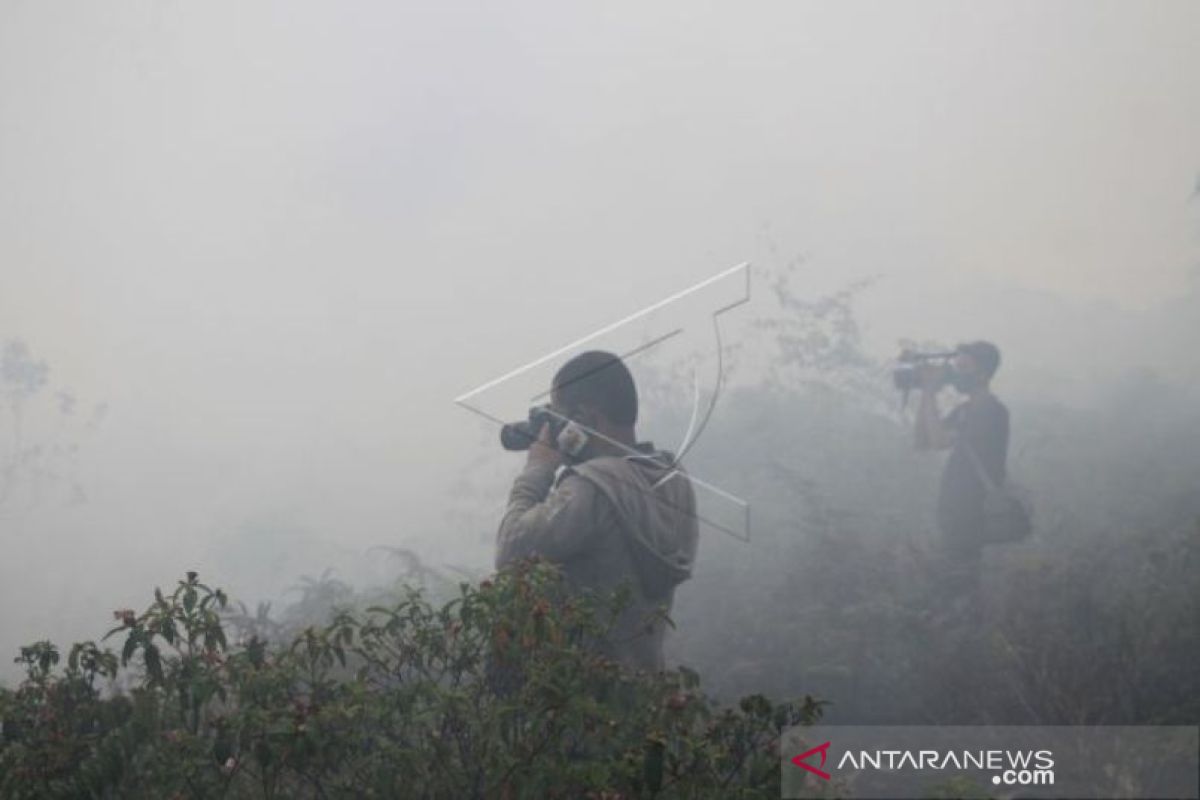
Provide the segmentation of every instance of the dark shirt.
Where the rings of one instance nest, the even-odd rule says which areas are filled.
[[[962,538],[978,530],[981,523],[986,489],[967,448],[972,448],[992,481],[1000,485],[1005,479],[1009,432],[1009,414],[1007,408],[989,393],[960,404],[945,417],[943,424],[957,435],[943,472],[938,501],[938,520],[943,533],[952,538]]]

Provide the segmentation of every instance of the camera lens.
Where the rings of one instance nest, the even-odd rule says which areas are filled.
[[[521,451],[529,449],[536,437],[531,425],[528,421],[524,421],[506,424],[501,428],[500,437],[501,444],[504,449],[511,451]]]

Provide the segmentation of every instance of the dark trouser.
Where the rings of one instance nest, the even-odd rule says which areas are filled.
[[[938,548],[939,588],[942,601],[950,606],[977,605],[981,579],[982,547],[978,535],[982,521],[976,518],[942,516],[938,519],[941,535]]]

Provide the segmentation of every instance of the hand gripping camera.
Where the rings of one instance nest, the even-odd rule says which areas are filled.
[[[500,437],[502,448],[512,451],[526,451],[537,439],[543,425],[549,425],[550,438],[560,452],[572,457],[578,456],[588,444],[588,436],[586,430],[580,425],[551,410],[547,404],[530,408],[528,420],[506,424],[501,428]]]
[[[956,384],[956,375],[951,360],[957,355],[956,351],[923,353],[915,351],[907,350],[902,352],[898,359],[902,366],[893,371],[893,380],[896,388],[902,392],[901,407],[907,407],[909,393],[921,386],[920,368],[928,364],[935,364],[938,368],[938,390],[947,385]]]

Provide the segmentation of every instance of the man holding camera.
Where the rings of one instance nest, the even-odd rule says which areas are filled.
[[[915,427],[915,442],[918,449],[947,449],[951,451],[943,472],[938,499],[937,514],[946,564],[945,587],[953,597],[974,605],[979,585],[983,541],[985,485],[983,471],[996,486],[1004,483],[1009,435],[1009,414],[1007,408],[990,392],[990,382],[1000,364],[1000,351],[990,342],[978,341],[958,346],[949,364],[924,363],[918,368],[921,396]],[[937,395],[947,383],[968,398],[944,417],[939,412]]]
[[[697,547],[698,529],[693,488],[670,454],[656,451],[651,444],[637,442],[634,431],[639,403],[632,375],[617,355],[591,350],[569,360],[553,378],[550,407],[531,417],[537,439],[529,445],[525,468],[514,483],[498,535],[497,568],[536,554],[559,565],[572,589],[609,598],[623,583],[630,588],[630,602],[620,613],[602,649],[630,669],[663,670],[664,615],[672,606],[675,587],[690,576]]]

